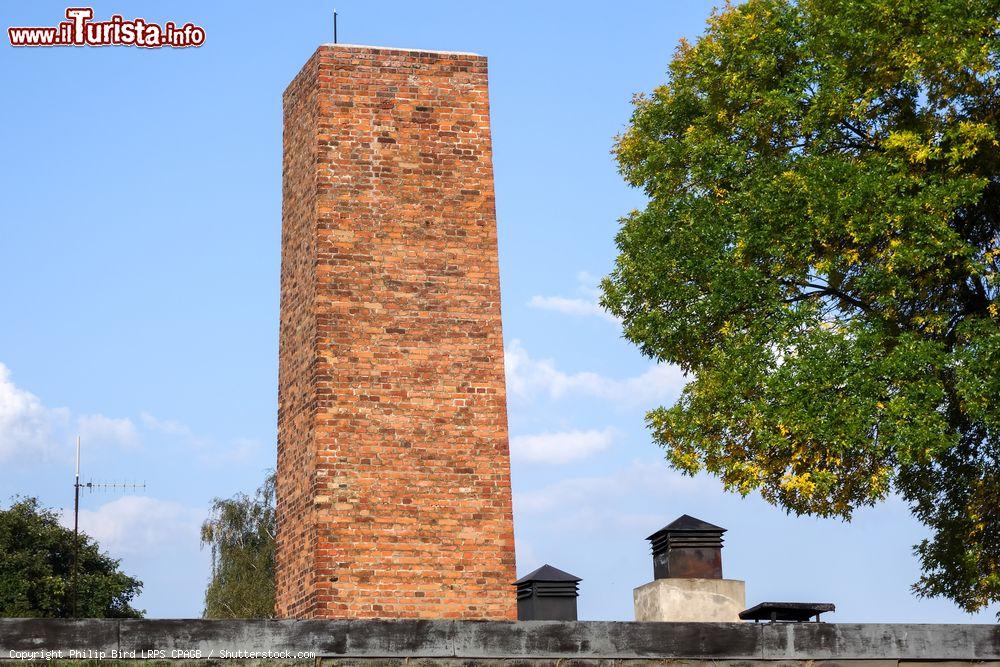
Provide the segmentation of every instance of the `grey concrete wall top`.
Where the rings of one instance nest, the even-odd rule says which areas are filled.
[[[133,653],[138,657],[170,657],[173,651],[200,652],[202,657],[223,652],[307,652],[314,655],[353,658],[508,658],[782,660],[949,660],[1000,661],[1000,626],[992,625],[683,623],[583,622],[370,621],[309,621],[135,620],[92,619],[84,620],[0,619],[0,659],[12,659],[12,651],[92,651],[110,657]]]

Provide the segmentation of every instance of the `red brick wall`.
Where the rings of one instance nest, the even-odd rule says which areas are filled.
[[[316,359],[316,325],[315,308],[317,285],[314,256],[316,247],[317,155],[316,129],[318,96],[316,82],[319,60],[317,52],[286,90],[284,101],[283,207],[279,371],[278,447],[277,508],[283,519],[279,522],[276,576],[276,587],[279,592],[278,612],[286,617],[308,616],[314,584],[316,536],[312,486],[316,477],[316,452],[314,437],[316,408],[313,372]]]
[[[515,618],[514,557],[486,58],[470,55],[328,45],[321,47],[285,92],[283,245],[279,393],[277,607],[282,618]]]

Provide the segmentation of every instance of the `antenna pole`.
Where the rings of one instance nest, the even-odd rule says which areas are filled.
[[[72,592],[72,617],[77,619],[78,609],[78,584],[79,538],[79,504],[81,488],[86,487],[89,491],[113,489],[130,489],[134,490],[146,488],[145,482],[141,484],[133,483],[99,483],[89,482],[81,485],[80,478],[80,463],[81,439],[78,435],[76,445],[76,459],[74,489],[74,520],[73,543],[73,560],[71,584]]]
[[[337,12],[335,8],[333,13],[334,23],[334,44],[338,43],[337,30]]]
[[[78,436],[76,446],[76,461],[74,491],[74,532],[72,586],[73,595],[72,608],[73,619],[77,617],[77,581],[79,548],[78,527],[79,505],[80,481],[80,436]]]

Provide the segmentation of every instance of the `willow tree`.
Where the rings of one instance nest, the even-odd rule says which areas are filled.
[[[275,536],[276,532],[275,509],[275,476],[271,472],[253,497],[240,493],[231,498],[214,500],[210,516],[203,524],[201,530],[202,546],[210,546],[212,561],[211,578],[205,593],[204,617],[209,618],[273,618],[275,614]]]
[[[637,96],[630,125],[617,142],[616,156],[626,181],[645,190],[649,204],[621,220],[616,267],[603,283],[603,305],[623,320],[625,336],[652,358],[677,363],[690,377],[678,403],[648,413],[648,425],[673,466],[690,474],[706,469],[739,494],[757,491],[768,501],[797,514],[850,518],[853,511],[899,493],[930,535],[915,548],[924,572],[913,588],[921,596],[946,596],[971,612],[1000,599],[1000,317],[998,306],[1000,247],[1000,91],[998,85],[1000,2],[987,0],[751,0],[715,13],[695,43],[681,42],[669,67],[669,81],[648,95]]]

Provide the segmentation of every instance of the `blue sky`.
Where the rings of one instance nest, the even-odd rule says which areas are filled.
[[[74,48],[20,49],[0,45],[0,146],[0,503],[16,494],[37,496],[53,508],[72,507],[73,437],[84,437],[84,480],[145,480],[145,492],[84,494],[81,524],[147,586],[138,604],[155,617],[199,616],[209,559],[198,546],[198,527],[213,497],[253,490],[275,461],[282,90],[319,44],[332,40],[331,3],[119,2],[93,4],[97,20],[113,14],[202,25],[208,38],[199,49]],[[747,581],[748,605],[765,600],[833,601],[836,621],[993,622],[996,608],[971,617],[943,600],[920,601],[908,592],[919,571],[909,548],[925,534],[900,501],[858,512],[854,523],[791,517],[759,500],[726,494],[712,477],[684,478],[669,470],[642,425],[646,409],[674,401],[684,380],[673,368],[653,365],[621,338],[619,325],[596,308],[595,285],[612,265],[617,219],[644,200],[620,180],[609,151],[629,117],[631,96],[662,83],[677,39],[699,35],[713,2],[687,1],[622,3],[338,2],[341,42],[476,52],[490,57],[492,114],[519,574],[547,563],[581,576],[580,618],[631,620],[631,590],[653,575],[645,536],[684,512],[726,527],[725,575]],[[32,0],[2,4],[2,25],[56,25],[67,5]]]

